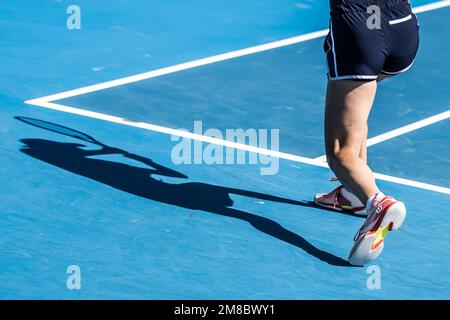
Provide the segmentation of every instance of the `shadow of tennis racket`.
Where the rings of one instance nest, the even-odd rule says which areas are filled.
[[[105,154],[121,154],[128,158],[144,163],[157,169],[159,175],[178,178],[189,178],[181,173],[166,167],[160,165],[148,158],[133,154],[121,149],[109,146],[101,142],[89,135],[78,130],[43,120],[28,117],[16,116],[15,119],[32,126],[52,132],[70,137],[100,146],[105,150]]]

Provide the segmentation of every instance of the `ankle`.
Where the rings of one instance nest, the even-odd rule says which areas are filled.
[[[376,200],[382,199],[385,195],[380,191],[379,192],[375,194],[370,197],[369,198],[366,203],[366,211],[368,212],[369,210],[372,206],[373,201]]]

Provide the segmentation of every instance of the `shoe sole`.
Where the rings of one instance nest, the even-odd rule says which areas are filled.
[[[403,202],[398,201],[388,208],[377,230],[369,232],[358,240],[353,246],[352,253],[348,260],[350,264],[357,266],[362,266],[376,259],[381,253],[384,247],[384,240],[389,232],[398,230],[403,223],[406,217],[406,208]]]

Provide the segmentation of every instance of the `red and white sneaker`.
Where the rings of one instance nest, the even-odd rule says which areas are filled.
[[[326,194],[319,194],[315,195],[314,199],[314,203],[319,206],[328,208],[340,211],[347,211],[360,214],[365,214],[365,205],[355,196],[351,193],[349,191],[345,190],[343,186],[340,186]]]
[[[389,196],[382,196],[378,199],[377,197],[373,200],[370,208],[368,211],[368,216],[365,222],[356,235],[354,239],[355,243],[349,255],[348,263],[358,266],[362,266],[375,259],[380,255],[384,247],[384,240],[389,231],[397,230],[402,224],[406,216],[406,209],[405,204]]]

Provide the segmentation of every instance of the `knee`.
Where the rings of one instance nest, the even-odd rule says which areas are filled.
[[[327,160],[329,167],[333,170],[338,165],[340,166],[349,164],[358,158],[359,158],[359,148],[354,148],[350,146],[345,146],[347,147],[344,147],[328,151],[326,157],[327,155]]]

